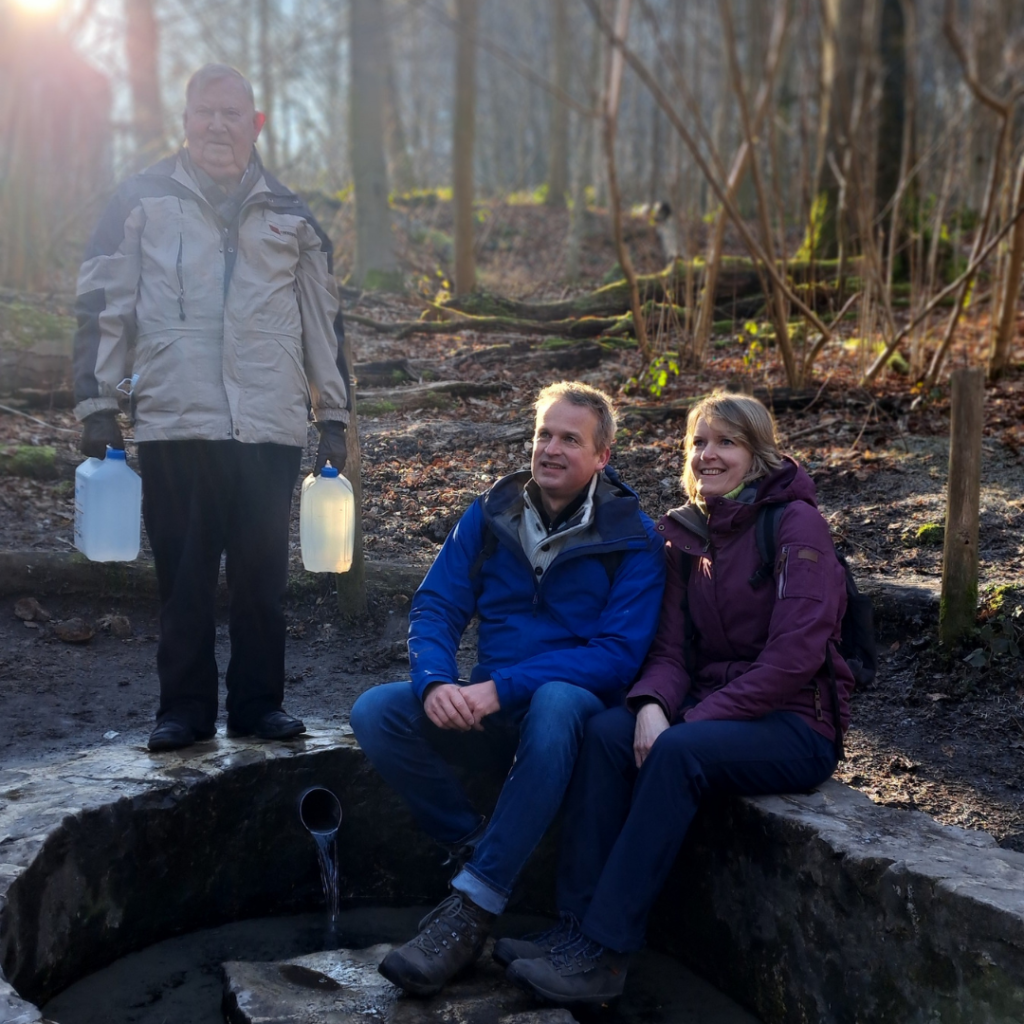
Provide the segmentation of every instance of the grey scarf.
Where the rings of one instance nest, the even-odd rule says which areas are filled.
[[[262,174],[262,166],[254,147],[245,171],[239,183],[229,191],[216,182],[194,162],[186,146],[181,152],[182,164],[188,174],[195,180],[204,196],[225,226],[232,224],[237,218],[245,199]]]

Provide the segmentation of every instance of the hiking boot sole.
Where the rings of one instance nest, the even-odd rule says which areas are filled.
[[[625,972],[623,972],[622,983],[615,991],[609,991],[572,995],[551,990],[542,982],[536,982],[516,970],[519,964],[529,964],[528,959],[513,962],[506,973],[507,979],[529,993],[544,1001],[561,1005],[574,1004],[600,1006],[622,996],[624,990]]]

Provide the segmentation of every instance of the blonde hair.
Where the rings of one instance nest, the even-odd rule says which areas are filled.
[[[591,409],[597,418],[593,441],[596,449],[600,452],[612,445],[616,431],[616,419],[609,397],[599,390],[587,384],[576,381],[560,381],[547,386],[538,395],[534,404],[535,413],[538,417],[550,406],[559,401],[564,400],[574,405]]]
[[[686,463],[680,482],[692,502],[698,495],[697,481],[690,464],[694,437],[698,423],[702,418],[707,422],[716,421],[725,425],[733,436],[752,456],[752,464],[744,479],[744,485],[760,478],[782,465],[782,456],[779,451],[775,423],[771,413],[759,400],[748,395],[716,391],[696,404],[688,414],[685,441]]]

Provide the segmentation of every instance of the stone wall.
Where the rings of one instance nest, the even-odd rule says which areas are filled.
[[[233,919],[310,907],[320,898],[313,844],[297,823],[297,798],[309,784],[327,784],[339,794],[345,814],[339,839],[343,900],[368,903],[433,902],[443,893],[448,874],[434,845],[417,834],[405,809],[377,778],[347,731],[314,727],[305,742],[289,747],[220,740],[179,755],[151,755],[141,748],[102,748],[57,765],[0,770],[0,966],[19,996],[39,1004],[84,974],[160,938]],[[985,834],[938,826],[926,816],[883,808],[837,783],[811,795],[722,802],[702,811],[651,921],[651,944],[677,955],[768,1022],[1003,1024],[1024,1020],[1024,855],[1001,850]],[[550,913],[555,842],[550,838],[534,858],[517,898],[518,908]],[[38,1016],[0,981],[0,1020],[27,1024]],[[499,780],[473,779],[484,803],[494,796]]]

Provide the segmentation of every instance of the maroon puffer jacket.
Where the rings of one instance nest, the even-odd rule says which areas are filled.
[[[630,691],[626,702],[635,709],[644,697],[658,699],[672,723],[717,719],[751,720],[779,710],[795,712],[823,736],[834,739],[834,716],[825,658],[826,642],[838,639],[846,602],[844,572],[835,555],[828,526],[816,507],[814,484],[806,472],[787,456],[784,465],[740,494],[751,501],[712,498],[706,525],[691,504],[667,513],[656,527],[666,538],[667,577],[659,628],[639,678]],[[754,528],[760,506],[789,501],[779,524],[774,578],[755,588],[749,581],[761,565]],[[684,614],[681,607],[683,581],[680,558],[689,558],[688,604],[697,633],[694,655],[695,678],[691,680],[684,663]],[[850,670],[833,646],[842,728],[847,729],[853,680]],[[688,697],[699,702],[683,709]],[[820,717],[815,707],[820,696]]]

